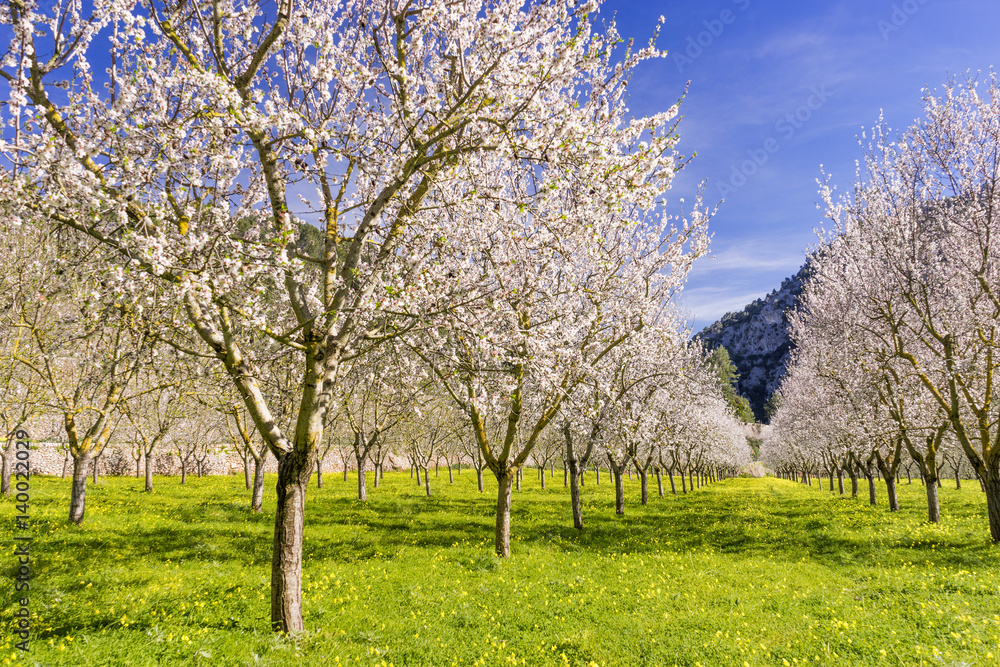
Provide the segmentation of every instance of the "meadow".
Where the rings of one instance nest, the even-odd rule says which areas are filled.
[[[922,486],[900,484],[901,513],[891,516],[886,505],[868,507],[865,487],[857,500],[774,478],[728,480],[679,496],[656,497],[654,481],[649,507],[640,506],[638,481],[627,481],[626,516],[614,516],[614,487],[606,475],[598,487],[590,474],[584,487],[584,531],[572,529],[568,494],[558,473],[544,491],[530,470],[514,498],[512,559],[499,561],[492,554],[494,487],[479,495],[473,471],[463,471],[450,485],[443,469],[428,498],[407,472],[388,473],[365,505],[354,499],[356,481],[327,473],[323,490],[312,486],[307,501],[304,582],[306,633],[290,639],[269,630],[269,586],[274,478],[267,478],[263,515],[250,514],[242,477],[156,478],[154,494],[141,493],[142,480],[107,477],[88,487],[86,520],[80,527],[67,524],[69,479],[32,478],[32,640],[28,655],[15,650],[10,625],[16,606],[11,585],[1,604],[0,664],[53,665],[689,665],[970,665],[992,667],[1000,662],[1000,580],[996,575],[1000,548],[990,545],[984,499],[975,484],[942,489],[942,524],[925,523]],[[14,535],[13,499],[0,503],[0,537],[10,546]],[[11,582],[17,565],[9,546],[0,565]]]

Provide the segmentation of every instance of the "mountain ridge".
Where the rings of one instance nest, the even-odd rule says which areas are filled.
[[[796,308],[804,284],[810,274],[808,261],[796,274],[783,280],[780,287],[764,297],[755,300],[738,312],[729,312],[694,336],[711,350],[720,345],[726,348],[740,375],[737,385],[737,392],[747,399],[758,421],[766,424],[768,418],[764,406],[770,396],[779,386],[793,348],[789,333],[788,314]]]

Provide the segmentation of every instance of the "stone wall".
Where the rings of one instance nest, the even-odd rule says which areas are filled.
[[[54,442],[32,442],[31,467],[33,474],[62,476],[65,464],[67,476],[72,473],[72,459],[67,458],[65,444]],[[98,475],[136,475],[136,462],[128,450],[119,450],[109,446],[98,460]],[[204,473],[212,475],[243,474],[243,462],[238,454],[222,449],[219,453],[209,454],[204,464]],[[181,474],[181,463],[178,455],[166,449],[153,455],[153,474],[159,476]],[[322,468],[325,473],[342,472],[345,466],[337,452],[330,451],[324,459]],[[268,451],[265,461],[265,472],[277,473],[277,461]],[[401,457],[386,461],[386,469],[408,465]],[[193,456],[188,463],[188,475],[196,475],[196,464]],[[144,475],[145,460],[139,460],[140,475]],[[354,468],[353,462],[349,457],[348,462],[350,470]],[[370,461],[367,469],[374,469]]]

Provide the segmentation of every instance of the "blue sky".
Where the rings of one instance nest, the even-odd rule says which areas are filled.
[[[707,198],[713,203],[724,200],[710,226],[714,233],[711,258],[698,260],[685,290],[683,304],[696,331],[778,287],[784,277],[794,274],[804,261],[805,249],[815,241],[814,228],[823,223],[816,183],[821,165],[841,189],[849,188],[862,152],[857,140],[862,130],[876,124],[880,110],[892,130],[904,129],[922,114],[921,91],[926,86],[937,88],[952,74],[959,75],[1000,65],[1000,4],[994,0],[851,0],[824,2],[779,0],[605,0],[600,13],[602,20],[615,16],[621,34],[646,43],[661,13],[666,19],[657,45],[669,52],[667,59],[644,64],[633,79],[629,108],[637,116],[663,109],[677,100],[686,81],[692,81],[682,108],[679,152],[698,155],[676,179],[670,201],[684,197],[690,202],[699,182],[707,180]]]

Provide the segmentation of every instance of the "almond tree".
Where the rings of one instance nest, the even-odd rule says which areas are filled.
[[[609,355],[644,327],[655,326],[685,278],[689,265],[707,247],[702,213],[681,229],[671,228],[669,219],[647,220],[636,207],[627,215],[610,213],[604,203],[587,201],[574,196],[580,183],[559,184],[566,176],[553,173],[551,187],[545,179],[521,179],[498,162],[480,186],[496,193],[497,205],[483,213],[491,227],[466,246],[472,253],[455,248],[450,269],[479,290],[479,298],[448,310],[441,319],[448,324],[424,329],[424,338],[403,337],[428,364],[447,393],[468,417],[482,456],[498,482],[495,548],[498,555],[509,557],[511,491],[515,476],[528,459],[541,433],[557,414],[565,398],[586,385],[595,368],[612,361]]]
[[[263,468],[268,451],[266,442],[254,440],[256,433],[251,419],[242,403],[233,402],[229,405],[220,407],[220,411],[224,414],[228,433],[235,450],[243,462],[245,486],[248,491],[252,489],[251,500],[251,507],[254,512],[260,512],[263,488]],[[252,476],[250,462],[254,461]]]
[[[171,288],[199,339],[222,362],[279,466],[270,607],[273,628],[283,632],[301,631],[302,536],[305,494],[343,358],[378,342],[386,320],[403,320],[449,297],[456,283],[436,260],[438,239],[475,233],[491,223],[475,214],[493,195],[477,189],[484,154],[500,155],[525,174],[578,170],[587,197],[615,208],[621,194],[647,199],[658,196],[680,162],[669,149],[675,140],[664,115],[631,122],[624,118],[624,85],[637,63],[659,54],[651,47],[617,56],[614,24],[594,30],[598,2],[449,2],[277,2],[100,3],[83,11],[67,0],[47,5],[18,1],[2,8],[15,33],[0,70],[12,93],[4,114],[19,125],[15,144],[5,153],[21,174],[13,197],[118,252],[122,291],[140,295],[154,278]],[[296,353],[299,361],[298,406],[292,430],[278,428],[249,338],[251,330]],[[109,48],[115,64],[109,80],[95,77],[90,61],[107,58]],[[442,226],[443,218],[425,207],[433,199],[436,212],[455,208],[463,224]],[[166,321],[178,337],[187,332],[180,322]],[[52,94],[53,85],[68,79],[68,91]],[[319,222],[319,235],[304,219],[295,212]],[[301,203],[297,193],[317,192]]]
[[[68,451],[73,460],[73,479],[69,515],[70,521],[80,525],[84,517],[88,466],[103,453],[115,428],[122,417],[121,405],[135,396],[130,393],[140,369],[150,362],[149,336],[136,322],[135,304],[117,303],[107,288],[103,249],[53,230],[37,219],[27,217],[20,224],[33,226],[38,244],[33,251],[37,259],[31,266],[29,299],[18,300],[16,317],[23,342],[13,356],[44,390],[43,407],[61,416],[68,439]],[[155,304],[155,293],[142,300],[147,305]]]
[[[184,377],[188,369],[183,368],[183,363],[172,349],[168,348],[158,350],[154,348],[151,363],[141,369],[137,378],[134,397],[121,403],[121,410],[130,428],[125,430],[122,438],[130,442],[134,451],[138,476],[140,461],[145,460],[145,492],[153,492],[153,460],[156,449],[167,440],[171,430],[183,417],[184,404],[183,395],[188,388],[184,386],[189,378]]]
[[[994,157],[1000,149],[1000,84],[992,74],[984,83],[948,81],[939,94],[925,92],[925,116],[893,142],[881,125],[875,129],[851,196],[837,198],[828,186],[823,192],[839,240],[839,249],[859,270],[860,279],[853,285],[871,301],[869,320],[886,330],[893,353],[947,418],[950,429],[984,485],[992,540],[1000,543],[1000,426],[994,392],[1000,322],[1000,267],[996,261],[1000,196],[1000,163]]]

